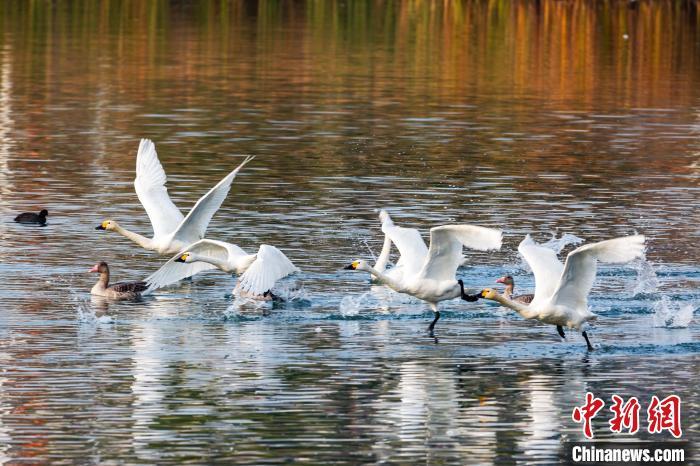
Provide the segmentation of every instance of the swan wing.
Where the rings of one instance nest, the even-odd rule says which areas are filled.
[[[408,277],[414,275],[419,272],[423,264],[428,253],[428,249],[418,230],[410,228],[396,226],[387,215],[383,220],[382,229],[383,233],[395,244],[400,253],[400,257],[395,266],[404,268],[404,276]]]
[[[167,286],[203,271],[217,268],[216,266],[207,262],[200,261],[187,263],[175,262],[184,252],[189,252],[202,256],[206,256],[214,258],[220,261],[228,261],[235,255],[245,255],[246,254],[242,249],[235,245],[214,240],[204,239],[192,244],[179,253],[175,255],[155,272],[144,280],[148,285],[148,292]]]
[[[533,302],[537,302],[551,297],[555,291],[564,267],[554,250],[538,244],[528,234],[521,242],[518,247],[519,252],[532,270],[535,278],[535,291]]]
[[[270,290],[278,280],[299,271],[287,257],[280,250],[273,246],[265,245],[261,245],[255,259],[249,267],[240,277],[238,285],[239,289],[255,296],[259,296]]]
[[[135,191],[151,222],[155,238],[174,232],[183,219],[183,215],[170,199],[165,185],[167,178],[163,168],[159,161],[154,143],[148,139],[141,139],[136,160],[136,177],[134,181]]]
[[[427,258],[419,274],[420,278],[442,281],[447,280],[454,280],[457,269],[462,264],[462,247],[483,251],[500,249],[502,242],[502,234],[500,230],[470,225],[447,225],[431,228],[430,233],[431,240]]]
[[[575,309],[587,309],[587,298],[596,277],[597,261],[605,263],[624,263],[643,256],[645,248],[645,237],[641,235],[634,235],[604,241],[582,246],[571,252],[567,257],[566,262],[555,292],[551,299],[551,304],[565,306]]]
[[[231,172],[207,193],[200,198],[177,228],[175,232],[174,239],[181,241],[186,243],[196,241],[203,238],[209,223],[216,212],[224,201],[230,190],[231,184],[240,170],[249,162],[253,160],[254,156],[248,156],[236,169]]]

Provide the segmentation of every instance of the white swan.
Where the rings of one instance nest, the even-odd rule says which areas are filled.
[[[435,315],[428,329],[431,333],[440,316],[438,302],[459,297],[468,301],[474,301],[479,298],[464,293],[463,281],[456,279],[455,274],[463,259],[462,252],[463,246],[482,251],[500,249],[502,241],[502,235],[500,230],[468,225],[448,225],[431,228],[430,233],[430,247],[425,255],[421,255],[421,249],[413,234],[399,227],[393,227],[385,232],[397,246],[401,254],[403,271],[401,278],[397,279],[377,270],[362,260],[352,262],[346,269],[366,271],[373,275],[381,283],[385,284],[397,292],[408,294],[429,303]]]
[[[587,299],[596,277],[597,261],[608,263],[624,263],[643,256],[645,236],[641,235],[622,237],[582,246],[569,253],[565,265],[560,262],[555,251],[537,244],[528,235],[520,244],[518,249],[531,268],[535,277],[535,294],[531,303],[527,305],[509,299],[489,288],[482,290],[480,297],[496,301],[502,305],[514,310],[527,319],[532,319],[557,326],[558,333],[564,338],[563,326],[582,332],[589,350],[593,349],[585,330],[588,322],[597,318],[588,308]]]
[[[255,157],[248,156],[240,165],[197,201],[195,205],[185,218],[170,198],[165,185],[167,178],[162,166],[159,161],[153,142],[147,139],[142,139],[137,153],[135,189],[139,199],[147,213],[153,227],[153,238],[148,238],[125,229],[114,220],[105,220],[95,229],[116,231],[145,249],[155,251],[161,254],[172,254],[181,251],[187,246],[203,238],[210,221],[225,199],[230,189],[231,184],[240,169]]]
[[[144,281],[148,284],[148,292],[174,283],[204,270],[217,268],[225,272],[241,275],[235,290],[239,295],[258,298],[267,296],[277,280],[299,271],[285,255],[276,247],[262,244],[256,254],[248,254],[242,249],[236,245],[216,240],[203,239],[186,247],[184,251],[178,253]]]

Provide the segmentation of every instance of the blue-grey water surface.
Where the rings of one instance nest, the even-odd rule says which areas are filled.
[[[3,2],[0,14],[0,464],[151,464],[190,463],[305,464],[554,464],[565,458],[564,442],[584,439],[570,415],[589,390],[607,402],[594,424],[596,438],[620,439],[608,430],[610,395],[637,396],[642,404],[642,429],[650,396],[681,396],[683,439],[694,441],[700,435],[699,338],[697,319],[676,328],[654,325],[655,312],[687,313],[698,307],[700,274],[700,28],[696,2],[403,2],[143,2],[123,0],[116,2]],[[433,314],[426,305],[371,286],[367,276],[342,270],[351,260],[377,255],[383,243],[376,212],[388,208],[397,223],[427,232],[431,226],[459,222],[502,228],[506,236],[500,253],[466,253],[470,263],[458,272],[472,290],[490,285],[505,272],[514,275],[519,291],[531,290],[535,283],[517,255],[517,244],[528,232],[541,242],[566,232],[593,241],[638,232],[648,236],[647,262],[601,267],[589,304],[600,317],[590,333],[596,351],[587,352],[582,337],[572,331],[562,343],[553,327],[531,322],[489,303],[445,302],[435,341],[424,332]],[[89,296],[95,276],[85,273],[98,260],[108,261],[116,280],[144,278],[166,260],[95,226],[109,217],[145,235],[151,228],[133,189],[135,155],[140,137],[153,138],[168,176],[169,193],[184,211],[249,153],[257,158],[241,172],[206,236],[233,242],[252,253],[262,242],[279,246],[303,271],[280,284],[293,299],[275,306],[240,305],[230,297],[236,279],[212,271],[138,302],[109,303]],[[17,212],[49,209],[48,227],[28,227],[11,222]],[[634,439],[670,439],[644,433]]]

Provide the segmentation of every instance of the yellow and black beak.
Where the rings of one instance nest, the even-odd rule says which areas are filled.
[[[482,298],[485,298],[488,292],[488,290],[482,290],[480,294],[481,299]]]
[[[181,256],[176,259],[175,258],[175,262],[179,262],[182,263],[186,262],[186,258],[187,259],[189,255],[187,254],[182,254]]]
[[[106,226],[108,222],[106,221],[104,222],[103,222],[98,226],[94,229],[99,230],[106,230]]]
[[[358,265],[359,265],[359,261],[354,261],[356,262],[353,262],[349,265],[343,268],[346,270],[356,270]]]

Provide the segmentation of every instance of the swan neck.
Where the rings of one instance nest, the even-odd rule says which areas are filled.
[[[372,267],[368,267],[366,270],[380,281],[396,291],[400,292],[404,289],[399,282]]]
[[[218,258],[210,256],[203,255],[199,255],[191,254],[192,260],[189,262],[198,262],[196,261],[208,263],[215,266],[220,269],[225,271],[230,267],[227,267],[227,262]]]
[[[381,251],[379,256],[376,261],[375,268],[377,271],[384,272],[388,263],[392,243],[390,238],[387,236],[385,236],[384,243]]]
[[[537,314],[530,309],[528,305],[525,305],[516,301],[513,301],[502,295],[496,294],[494,300],[502,305],[511,309],[515,311],[523,317],[527,319],[533,318]]]
[[[151,240],[139,234],[130,231],[118,225],[113,229],[117,232],[128,239],[146,249],[151,249]]]

